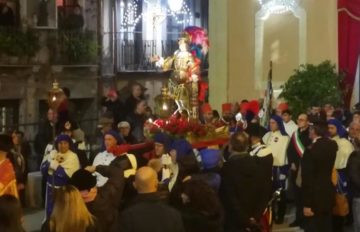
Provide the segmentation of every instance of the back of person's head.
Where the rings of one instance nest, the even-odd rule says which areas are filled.
[[[189,180],[184,183],[183,186],[182,199],[184,204],[189,207],[207,216],[215,216],[221,214],[221,206],[217,195],[211,187],[202,180]]]
[[[245,152],[248,150],[249,146],[249,140],[248,135],[244,132],[236,132],[231,136],[230,141],[230,143],[231,151],[240,152]]]
[[[67,98],[70,98],[71,94],[71,92],[69,88],[66,87],[62,88],[62,89],[64,93]]]
[[[70,177],[69,183],[75,187],[80,191],[85,191],[85,190],[89,191],[93,188],[96,187],[96,177],[93,175],[88,171],[84,169],[79,169],[78,171],[74,172],[74,173],[71,178]]]
[[[189,155],[185,156],[178,160],[179,168],[179,176],[180,178],[184,178],[187,176],[199,173],[201,168],[201,167],[195,156],[195,155],[190,154],[192,155]]]
[[[88,227],[93,225],[94,221],[93,217],[89,212],[83,200],[79,191],[75,187],[71,185],[66,185],[57,190],[56,195],[54,207],[52,214],[50,218],[50,232],[63,232],[68,231],[85,232]]]
[[[21,225],[22,213],[22,211],[20,203],[14,196],[10,195],[4,195],[0,197],[0,231],[3,232],[23,232],[23,229]]]
[[[153,168],[149,167],[143,167],[139,169],[138,169],[136,173],[135,178],[134,186],[138,193],[153,193],[157,191],[158,185],[158,179],[156,171]]]
[[[13,144],[11,136],[4,134],[0,134],[0,151],[7,153],[13,148]]]
[[[312,127],[311,127],[313,131],[317,136],[322,137],[326,136],[328,132],[328,130],[327,123],[323,121],[317,121],[319,122],[315,122]]]

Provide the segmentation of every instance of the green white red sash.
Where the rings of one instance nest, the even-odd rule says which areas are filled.
[[[298,129],[297,131],[293,133],[291,140],[299,157],[302,157],[305,150],[305,148],[300,138],[300,133]]]

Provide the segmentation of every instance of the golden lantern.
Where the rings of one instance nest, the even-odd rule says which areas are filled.
[[[164,119],[168,118],[173,113],[174,103],[174,102],[169,95],[168,90],[168,88],[164,86],[161,90],[161,94],[156,97],[155,100],[155,113],[159,118]]]
[[[59,84],[55,79],[54,82],[52,84],[52,90],[51,88],[48,92],[48,102],[49,108],[50,108],[55,111],[57,110],[61,102],[64,100],[65,96],[64,92],[63,91],[59,86]]]

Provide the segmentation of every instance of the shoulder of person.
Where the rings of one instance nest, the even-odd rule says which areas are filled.
[[[260,157],[264,157],[268,156],[272,154],[272,151],[270,147],[266,147],[266,146],[262,148],[261,148],[256,155],[256,156]]]

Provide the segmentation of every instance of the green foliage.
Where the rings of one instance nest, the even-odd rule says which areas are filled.
[[[96,61],[98,49],[97,41],[93,32],[87,31],[83,32],[79,31],[75,31],[73,32],[61,32],[62,42],[63,40],[61,51],[62,49],[62,54],[66,57],[69,63],[89,63]]]
[[[23,30],[13,29],[4,28],[0,30],[0,53],[2,53],[11,56],[18,56],[16,57],[26,56],[31,57],[35,55],[40,48],[38,35],[34,31],[30,30],[22,31]]]
[[[337,73],[335,65],[329,61],[325,61],[318,65],[307,64],[305,65],[301,65],[289,79],[282,87],[283,91],[280,96],[287,101],[291,110],[293,111],[294,115],[298,115],[299,113],[306,112],[308,108],[314,105],[323,105],[329,103],[335,106],[342,103],[342,93],[340,87],[340,83],[343,77]]]

